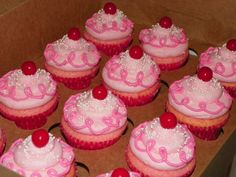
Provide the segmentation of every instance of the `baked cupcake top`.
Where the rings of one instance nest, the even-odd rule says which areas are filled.
[[[221,81],[230,82],[236,82],[236,39],[231,39],[225,44],[221,47],[211,47],[209,48],[204,52],[200,55],[200,67],[205,66],[206,66],[212,69],[214,77]]]
[[[9,72],[0,78],[0,102],[9,107],[15,109],[24,109],[33,108],[44,104],[51,100],[56,93],[56,89],[57,85],[48,72],[43,69],[37,69],[33,62],[28,61],[22,64],[22,69],[17,69]]]
[[[131,136],[129,143],[129,146],[134,155],[144,163],[149,166],[155,169],[162,170],[173,170],[178,169],[183,167],[191,161],[195,156],[195,143],[194,139],[192,135],[185,125],[178,124],[175,117],[172,113],[167,113],[163,114],[160,118],[156,118],[151,121],[145,122],[141,124],[132,131]]]
[[[160,19],[160,22],[148,29],[144,29],[140,31],[139,38],[142,44],[142,46],[145,52],[153,56],[161,57],[165,58],[166,57],[178,56],[184,54],[188,48],[188,40],[184,31],[182,28],[176,27],[173,23],[172,25],[172,20],[168,17],[164,17]]]
[[[103,69],[102,74],[103,79],[108,86],[112,88],[120,91],[129,92],[137,92],[142,91],[152,86],[158,81],[159,77],[160,71],[159,67],[155,64],[155,62],[151,60],[150,56],[143,54],[143,53],[142,49],[138,46],[133,46],[129,51],[123,52],[118,55],[113,56],[105,65]]]
[[[67,71],[81,71],[90,69],[97,65],[100,60],[101,57],[94,44],[91,43],[80,37],[80,33],[78,28],[72,28],[67,32],[69,33],[65,35],[60,39],[50,44],[48,44],[44,52],[45,60],[46,58],[46,63],[59,69],[61,69]]]
[[[128,171],[126,169],[122,168],[117,168],[115,169],[110,172],[99,175],[96,177],[141,177],[141,176],[140,174],[136,172]]]
[[[105,4],[103,9],[99,10],[97,13],[93,14],[93,16],[86,21],[85,27],[87,32],[91,35],[100,40],[113,40],[120,39],[124,38],[128,36],[132,33],[133,27],[134,26],[132,21],[128,19],[126,15],[124,15],[124,13],[118,9],[116,7],[113,3],[110,2]]]
[[[89,135],[97,135],[106,134],[114,131],[120,128],[126,123],[127,119],[127,110],[124,104],[120,99],[115,96],[103,86],[97,86],[91,90],[71,96],[66,102],[64,106],[64,118],[71,128],[77,132]]]
[[[74,158],[74,153],[72,148],[60,139],[56,138],[51,134],[47,135],[48,133],[44,130],[36,130],[33,134],[29,136],[25,139],[19,139],[14,142],[6,153],[1,156],[0,160],[0,164],[9,169],[14,171],[19,174],[26,177],[52,177],[50,176],[59,177],[64,177],[69,171],[73,162]]]
[[[183,113],[188,116],[196,118],[212,119],[212,118],[220,116],[227,112],[230,108],[232,103],[232,98],[225,90],[218,80],[212,77],[212,72],[208,67],[204,67],[198,70],[198,74],[193,76],[186,76],[182,79],[174,82],[170,87],[168,97],[170,104],[177,110]]]

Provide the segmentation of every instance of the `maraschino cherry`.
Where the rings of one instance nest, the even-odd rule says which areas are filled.
[[[42,148],[43,147],[48,143],[49,139],[49,135],[47,131],[43,129],[39,129],[39,130],[34,131],[32,135],[32,141],[35,146],[39,148]]]
[[[28,61],[24,62],[21,66],[21,69],[24,75],[32,75],[36,73],[37,69],[35,63],[32,61]]]
[[[111,177],[130,177],[129,173],[126,169],[122,168],[118,168],[114,170],[113,171],[111,175]]]
[[[227,49],[231,50],[232,51],[236,51],[236,39],[232,39],[228,41],[226,45]]]
[[[104,5],[103,10],[104,10],[106,14],[111,14],[111,15],[115,14],[117,9],[115,4],[111,3],[113,2],[108,2]]]
[[[75,41],[80,39],[80,32],[78,28],[74,27],[73,27],[71,28],[70,28],[67,34],[69,39],[74,40],[75,40]]]
[[[107,96],[107,90],[103,85],[99,85],[99,86],[94,87],[92,91],[92,93],[93,97],[99,100],[104,100]]]
[[[160,117],[160,123],[162,127],[167,129],[171,129],[175,128],[177,124],[177,120],[175,115],[173,113],[169,112],[167,112],[163,113]]]
[[[129,54],[131,58],[132,57],[134,59],[140,59],[143,55],[143,51],[141,47],[137,45],[132,46],[129,50]]]
[[[202,80],[203,81],[207,82],[211,80],[213,76],[213,74],[212,70],[208,67],[204,67],[206,66],[203,67],[199,69],[198,68],[197,74],[198,78]]]
[[[166,28],[167,29],[171,27],[172,25],[172,21],[170,17],[166,16],[165,16],[161,18],[159,22],[159,24],[162,28]]]

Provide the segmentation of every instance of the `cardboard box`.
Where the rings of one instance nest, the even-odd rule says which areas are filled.
[[[8,71],[19,67],[22,62],[26,60],[34,60],[38,67],[43,67],[43,51],[47,43],[54,41],[62,37],[71,26],[78,26],[83,32],[85,22],[92,14],[102,8],[105,1],[101,0],[94,1],[90,0],[52,0],[48,1],[34,0],[8,0],[8,2],[1,3],[0,12],[0,49],[0,76]],[[210,46],[219,46],[229,39],[236,37],[236,21],[234,17],[236,7],[236,3],[232,0],[227,0],[223,1],[219,0],[212,1],[196,0],[192,1],[182,0],[171,1],[159,0],[146,0],[145,2],[140,0],[131,1],[121,0],[114,0],[117,5],[135,24],[135,29],[134,31],[135,39],[132,44],[138,44],[137,36],[140,30],[145,27],[149,27],[157,22],[161,16],[167,15],[171,17],[176,25],[184,28],[189,38],[190,47],[200,53],[205,50]],[[196,168],[192,176],[195,177],[205,176],[210,177],[224,177],[226,176],[236,149],[236,105],[234,101],[231,112],[231,118],[228,123],[224,128],[224,133],[215,141],[203,141],[196,138],[197,148],[197,163]],[[129,125],[127,133],[114,145],[108,148],[101,150],[91,151],[75,150],[76,154],[76,160],[82,162],[88,166],[90,170],[90,174],[80,167],[78,169],[78,176],[84,177],[89,176],[95,176],[120,166],[127,167],[124,156],[125,149],[127,145],[131,131],[133,127]],[[147,105],[128,109],[128,115],[134,122],[136,126],[143,121],[150,120],[164,112],[164,107],[167,96],[167,88],[163,86],[155,100],[151,103]],[[179,70],[161,74],[161,78],[170,84],[174,81],[181,78],[185,75],[195,73],[198,61],[198,57],[190,56],[188,63]],[[7,137],[7,142],[6,151],[12,142],[21,137],[25,137],[32,132],[18,129],[13,122],[0,118],[0,126],[6,131]],[[44,128],[48,128],[53,124],[61,120],[63,104],[70,95],[76,93],[76,91],[72,91],[59,84],[60,102],[57,110],[53,115],[49,117],[48,121]],[[90,87],[91,88],[102,81],[100,72]],[[1,169],[0,176],[14,177],[6,170]],[[59,128],[53,130],[54,135],[62,137]],[[109,57],[103,56],[101,65],[101,69]]]

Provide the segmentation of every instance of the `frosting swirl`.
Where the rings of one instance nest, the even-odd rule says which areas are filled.
[[[0,102],[4,103],[6,105],[11,108],[18,109],[25,109],[40,106],[52,99],[52,98],[56,93],[56,89],[57,85],[56,83],[52,78],[49,73],[42,69],[38,69],[36,73],[33,75],[24,75],[20,69],[16,69],[18,70],[11,71],[6,74],[1,78],[0,79]]]
[[[159,67],[155,64],[148,55],[144,54],[142,58],[137,60],[130,57],[128,51],[126,51],[117,56],[113,56],[105,65],[103,69],[102,74],[103,79],[108,86],[117,90],[123,91],[126,92],[138,92],[146,89],[152,86],[158,81],[159,77],[160,71]]]
[[[64,35],[63,38],[56,41],[50,44],[48,44],[44,52],[45,59],[48,64],[60,69],[68,71],[81,71],[90,69],[97,65],[100,60],[100,55],[95,46],[95,45],[89,42],[82,38],[78,39],[80,40],[75,40],[69,39],[67,35]]]
[[[116,97],[109,91],[107,96],[104,100],[100,100],[93,98],[91,90],[71,96],[66,102],[64,108],[64,118],[67,122],[74,130],[84,134],[93,135],[107,134],[116,130],[124,125],[127,119],[127,112],[126,108],[124,104],[120,99]]]
[[[155,24],[157,25],[153,25],[150,29],[142,29],[139,35],[139,38],[142,44],[144,51],[149,54],[153,56],[162,57],[167,57],[178,56],[184,54],[188,47],[188,40],[185,33],[184,33],[183,29],[179,28],[174,25],[173,25],[169,28],[162,28],[159,24]]]
[[[220,116],[227,112],[230,108],[232,103],[232,99],[229,95],[220,84],[217,79],[213,78],[209,81],[205,82],[201,80],[196,76],[185,76],[182,80],[176,81],[170,86],[169,91],[168,98],[170,103],[173,107],[179,111],[183,112],[185,115],[192,116],[196,118],[212,118]]]
[[[228,82],[236,82],[236,51],[232,51],[228,49],[227,48],[225,43],[222,47],[214,47],[216,48],[211,47],[209,48],[204,52],[200,55],[200,60],[199,67],[206,66],[212,69],[214,77],[221,81]]]
[[[31,140],[31,136],[28,136],[25,140],[19,139],[13,143],[8,152],[3,155],[0,159],[0,163],[7,168],[16,172],[17,173],[26,177],[30,177],[34,176],[41,177],[52,177],[50,176],[59,177],[63,177],[69,172],[72,162],[73,164],[74,156],[73,149],[68,145],[61,140],[56,138],[50,134],[49,141],[46,146],[42,148],[38,148],[33,144]]]
[[[123,14],[123,12],[118,9],[117,10],[115,14],[106,14],[103,9],[101,9],[90,18],[86,21],[85,27],[87,32],[91,35],[98,39],[103,40],[113,40],[125,38],[131,34],[133,29],[133,22],[127,18],[128,17]]]
[[[147,122],[141,124],[132,131],[131,137],[129,143],[131,151],[142,161],[153,168],[158,169],[165,170],[169,170],[178,169],[184,166],[194,158],[195,152],[195,142],[193,137],[185,125],[177,124],[176,128],[170,129],[166,129],[161,126],[159,118],[155,118],[154,120]]]

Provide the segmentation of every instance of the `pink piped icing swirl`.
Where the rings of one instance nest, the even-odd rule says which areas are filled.
[[[32,143],[31,136],[28,136],[25,140],[19,139],[13,143],[9,150],[0,158],[0,164],[11,170],[12,170],[21,175],[27,177],[64,177],[68,173],[70,169],[73,164],[74,157],[74,153],[72,148],[60,139],[56,139],[55,137],[50,134],[49,143],[44,147],[38,148]]]
[[[156,118],[151,121],[142,123],[132,131],[131,137],[129,143],[130,149],[135,155],[137,157],[147,165],[153,168],[161,170],[173,170],[178,169],[184,166],[194,158],[195,154],[195,142],[193,137],[185,125],[177,124],[176,128],[170,129],[166,129],[161,126],[159,118]]]
[[[18,70],[11,71],[4,75],[4,76],[0,78],[0,102],[6,105],[11,108],[18,109],[26,109],[35,107],[40,106],[46,103],[51,100],[56,93],[57,84],[56,83],[52,78],[49,73],[42,69],[38,69],[34,75],[24,75],[20,69],[16,69]]]
[[[216,48],[211,47],[209,48],[204,52],[200,55],[200,60],[199,67],[207,66],[208,67],[212,69],[214,77],[221,81],[228,82],[236,82],[236,52],[234,51],[232,51],[226,48],[226,44],[225,44],[221,47],[214,47]]]
[[[170,57],[177,56],[184,54],[185,52],[188,48],[188,40],[185,33],[184,34],[184,30],[179,28],[174,25],[173,25],[169,28],[163,28],[158,24],[152,26],[152,28],[148,29],[142,29],[139,35],[139,38],[142,44],[142,46],[145,52],[153,56],[162,57],[162,58],[166,57]]]
[[[221,116],[229,110],[231,106],[232,102],[232,98],[225,90],[217,79],[213,78],[209,81],[205,82],[201,80],[196,76],[186,76],[182,79],[174,82],[170,87],[168,97],[170,104],[176,109],[186,115],[198,118],[212,119],[212,118]]]
[[[91,43],[82,38],[78,40],[70,40],[66,34],[63,38],[56,41],[50,44],[48,44],[44,52],[44,54],[47,64],[48,64],[57,68],[68,71],[81,71],[90,69],[97,65],[99,62],[101,57],[94,44]]]
[[[134,26],[132,21],[127,18],[128,17],[123,14],[123,12],[118,9],[117,10],[115,14],[106,14],[103,9],[101,9],[90,18],[86,21],[85,27],[87,32],[91,35],[98,39],[103,40],[112,40],[121,39],[131,35]]]
[[[137,60],[130,57],[128,51],[121,53],[117,56],[113,56],[105,65],[102,72],[102,76],[105,83],[110,87],[117,90],[127,92],[137,92],[142,91],[154,85],[159,79],[160,70],[158,66],[151,59],[148,55],[144,54],[142,58]]]
[[[128,171],[130,176],[131,177],[141,177],[141,174],[140,174],[136,172]],[[96,176],[99,177],[111,177],[113,171],[107,173],[106,173]]]
[[[107,96],[104,100],[100,100],[93,98],[92,91],[88,91],[71,96],[66,102],[64,106],[64,118],[70,126],[77,132],[89,135],[100,135],[109,133],[114,131],[120,128],[126,123],[127,119],[127,110],[123,102],[109,91]]]

